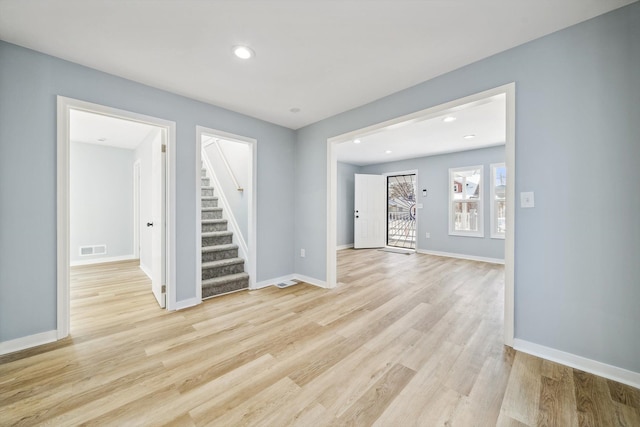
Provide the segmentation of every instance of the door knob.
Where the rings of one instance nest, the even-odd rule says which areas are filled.
[[[153,227],[153,222],[147,222],[147,227]]]

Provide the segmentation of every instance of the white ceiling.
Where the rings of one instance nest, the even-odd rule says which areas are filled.
[[[160,129],[155,126],[98,114],[75,110],[70,110],[70,141],[75,142],[88,143],[128,149],[134,149],[152,132],[156,132]]]
[[[423,0],[344,0],[338,1],[316,0],[161,0],[56,0],[0,0],[0,39],[130,79],[295,129],[380,98],[491,55],[631,3],[636,0]],[[244,62],[231,55],[232,45],[247,44],[255,50],[256,58]],[[299,113],[291,113],[291,108],[301,108]]]
[[[436,117],[431,117],[425,120],[413,120],[403,123],[395,124],[369,135],[356,136],[360,143],[356,144],[351,141],[336,145],[336,156],[338,161],[361,166],[459,151],[463,151],[504,144],[506,140],[506,96],[502,94],[481,101],[457,107],[453,110],[444,112]],[[443,122],[444,117],[452,117],[457,120],[450,122]],[[475,135],[470,139],[464,139],[465,135]]]

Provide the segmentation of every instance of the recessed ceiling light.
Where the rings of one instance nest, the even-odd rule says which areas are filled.
[[[386,149],[385,154],[389,154],[393,152],[391,150],[387,150]]]
[[[355,144],[360,144],[361,142],[361,140],[359,139],[354,139],[353,142]]]
[[[241,59],[249,59],[255,56],[255,52],[247,46],[243,46],[239,45],[239,46],[234,46],[233,51],[235,55],[236,56]]]
[[[298,113],[302,110],[301,109],[297,107],[294,107],[289,110],[292,113]]]
[[[456,117],[450,116],[448,116],[443,119],[443,122],[448,123],[452,122],[456,120]]]
[[[475,138],[476,135],[472,134],[468,134],[470,135],[466,135],[462,138],[467,139],[471,139]]]

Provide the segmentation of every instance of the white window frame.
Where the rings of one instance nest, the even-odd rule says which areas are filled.
[[[448,215],[449,229],[449,235],[467,237],[484,237],[484,185],[484,165],[475,165],[477,166],[472,166],[453,168],[449,169],[448,189],[449,199]],[[453,190],[454,174],[456,173],[471,170],[480,170],[480,178],[478,194],[478,199],[467,199],[467,200],[478,204],[478,231],[471,231],[455,230],[454,227],[455,222],[453,218],[454,211],[453,204],[461,201],[454,199],[454,188]]]
[[[504,163],[494,163],[490,164],[490,199],[491,231],[490,236],[494,239],[505,239],[505,232],[500,232],[496,231],[497,214],[495,192],[495,180],[496,178],[495,173],[497,168],[506,168],[506,164]],[[505,193],[505,204],[506,202],[506,191]]]

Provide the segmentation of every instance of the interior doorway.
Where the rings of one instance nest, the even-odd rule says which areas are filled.
[[[502,100],[503,137],[505,166],[507,171],[506,182],[506,212],[504,216],[505,233],[503,246],[504,250],[504,343],[513,346],[514,324],[514,284],[515,182],[515,84],[511,83],[506,85],[449,102],[404,116],[327,139],[327,233],[326,256],[327,264],[326,275],[327,287],[335,287],[337,283],[337,267],[336,252],[338,207],[337,192],[338,161],[337,152],[338,147],[359,147],[367,137],[377,149],[370,155],[378,158],[383,155],[390,156],[376,163],[390,162],[396,151],[382,144],[389,134],[399,129],[406,129],[417,123],[449,122],[448,116],[462,114],[469,109],[493,102],[498,99]],[[439,147],[441,153],[459,151],[461,150],[449,144]],[[476,136],[471,133],[461,133],[459,141],[472,139]],[[419,192],[421,197],[427,197],[428,189],[423,187],[421,182]],[[429,232],[423,230],[421,238],[429,239]],[[482,125],[482,121],[476,121],[476,125]],[[396,160],[405,159],[409,157],[400,157]]]
[[[175,251],[170,245],[174,225],[174,159],[175,123],[126,111],[58,96],[58,174],[57,191],[58,213],[58,340],[70,333],[70,266],[113,263],[117,261],[138,262],[144,258],[151,261],[139,267],[151,278],[150,291],[161,308],[175,309]]]

